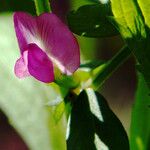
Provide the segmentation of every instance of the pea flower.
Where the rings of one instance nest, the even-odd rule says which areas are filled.
[[[53,13],[44,13],[39,16],[34,17],[24,12],[16,12],[14,15],[14,25],[17,38],[20,50],[21,56],[16,62],[14,69],[15,73],[17,77],[22,78],[30,75],[40,81],[47,83],[54,81],[54,68],[57,67],[63,74],[70,75],[79,67],[80,63],[80,57],[79,46],[75,37],[64,23]]]

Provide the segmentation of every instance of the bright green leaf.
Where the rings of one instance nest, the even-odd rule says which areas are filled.
[[[140,40],[146,37],[145,25],[144,24],[141,11],[138,6],[138,4],[134,1],[136,0],[111,0],[112,11],[115,19],[118,24],[118,29],[121,33],[122,34],[124,39],[128,41],[129,47],[131,47],[132,41],[134,44],[136,40]],[[125,35],[121,32],[120,28],[124,28],[125,29],[129,31],[131,35],[129,36]]]
[[[135,1],[136,0],[111,0],[112,10],[115,17],[116,18],[123,18],[125,20],[126,24],[127,27],[131,30],[132,34],[136,34],[138,32],[137,28],[137,24],[135,23],[138,23],[134,21],[136,21],[136,17],[140,19],[139,20],[141,19],[141,15],[139,10],[136,5],[137,5]]]
[[[150,53],[149,55],[150,47],[149,43],[150,39],[150,37],[149,19],[148,7],[150,4],[150,0],[144,0],[146,1],[138,0],[139,1],[133,0],[111,0],[112,5],[112,9],[114,16],[114,18],[110,18],[110,19],[114,24],[126,42],[128,46],[133,52],[136,57],[138,64],[140,72],[142,72],[147,83],[150,88],[150,74],[149,70],[150,66]]]
[[[141,0],[137,0],[138,3],[140,7],[144,17],[146,25],[150,28],[150,0],[144,0],[146,1]]]

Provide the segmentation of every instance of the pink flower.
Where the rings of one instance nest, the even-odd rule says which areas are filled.
[[[14,25],[20,49],[21,57],[16,61],[15,68],[15,73],[17,77],[22,78],[30,75],[34,77],[38,80],[48,83],[54,81],[54,67],[57,67],[63,74],[70,75],[79,67],[80,63],[80,57],[79,46],[75,37],[68,28],[55,14],[51,13],[45,13],[39,16],[35,17],[23,12],[16,12],[14,15]]]

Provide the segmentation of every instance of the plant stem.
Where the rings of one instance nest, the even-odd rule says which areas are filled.
[[[133,52],[126,46],[124,46],[113,58],[101,67],[101,66],[97,68],[96,72],[96,76],[93,80],[93,85],[95,90],[101,87],[104,83],[112,74],[120,65],[126,61],[131,54]]]
[[[34,0],[35,5],[36,9],[36,10],[37,15],[39,15],[45,12],[50,12],[51,10],[49,0]]]

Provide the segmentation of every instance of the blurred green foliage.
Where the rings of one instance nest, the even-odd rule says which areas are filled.
[[[7,15],[2,14],[4,15],[0,15],[0,22],[0,51],[1,55],[0,56],[0,86],[0,108],[5,114],[8,118],[10,123],[16,130],[21,136],[31,150],[60,150],[58,149],[65,150],[65,122],[63,118],[56,126],[53,116],[52,111],[46,104],[51,100],[56,99],[58,93],[50,86],[37,81],[31,77],[26,79],[20,80],[16,77],[13,70],[15,62],[19,56],[19,50],[16,39],[13,27],[13,23],[12,14]]]
[[[35,8],[34,1],[32,0],[1,0],[0,5],[0,12],[5,12],[12,11],[10,12],[19,11],[24,11],[28,12],[32,14],[35,14]]]

